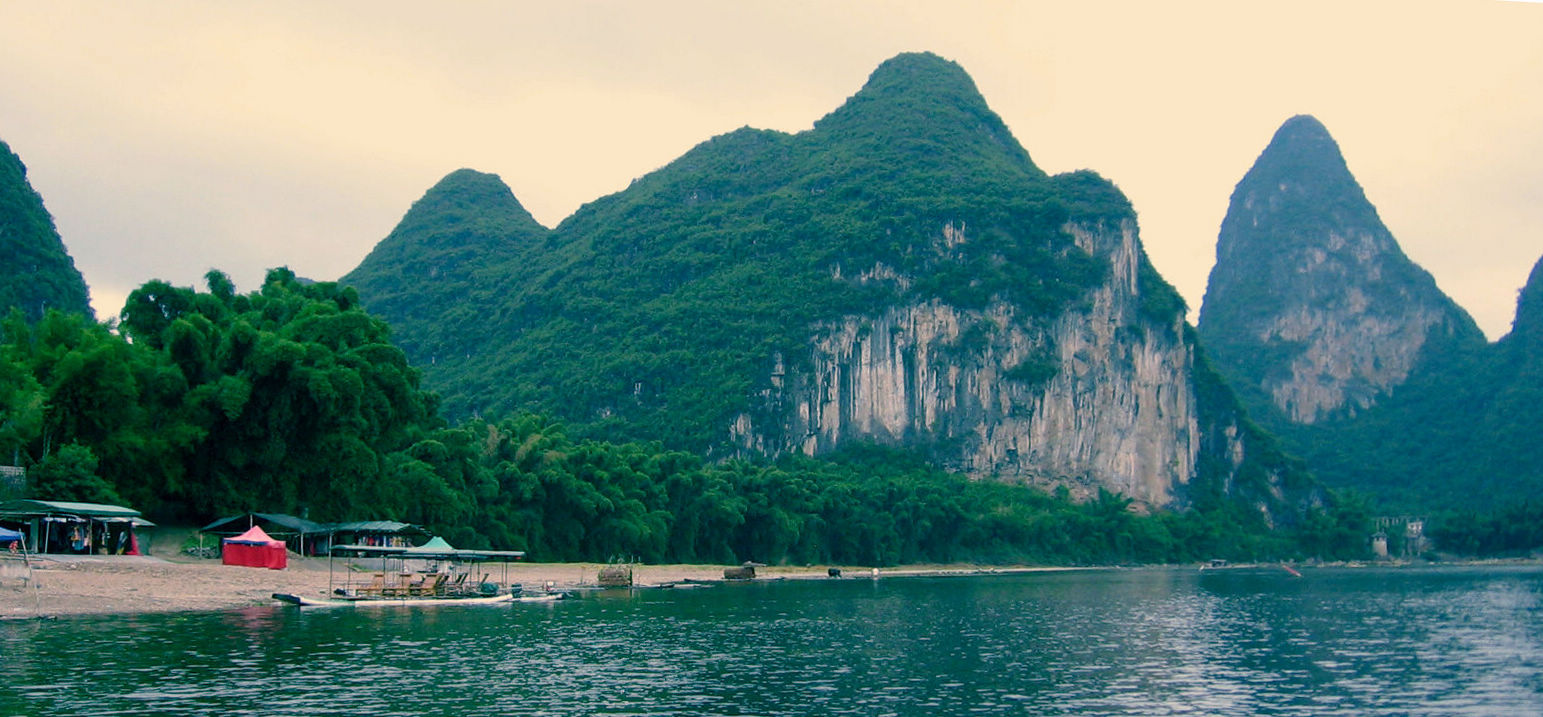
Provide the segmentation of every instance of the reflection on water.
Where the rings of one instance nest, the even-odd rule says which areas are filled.
[[[0,714],[120,714],[639,715],[1272,714],[1507,714],[1543,712],[1543,568],[1434,570],[1310,570],[1298,579],[1279,571],[1140,570],[965,578],[785,582],[700,589],[600,593],[561,603],[405,610],[254,608],[231,612],[78,619],[0,625],[9,678],[0,689]]]

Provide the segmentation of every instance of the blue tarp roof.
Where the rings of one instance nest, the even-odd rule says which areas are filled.
[[[24,537],[20,532],[4,528],[0,528],[0,543],[6,543],[20,540]]]

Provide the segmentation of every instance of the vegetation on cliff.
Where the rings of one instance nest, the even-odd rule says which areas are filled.
[[[1527,344],[1528,321],[1525,291],[1513,336],[1489,346],[1470,318],[1438,288],[1429,274],[1406,258],[1349,171],[1333,139],[1317,121],[1303,115],[1285,123],[1235,191],[1222,229],[1199,328],[1206,347],[1253,417],[1330,487],[1366,492],[1379,512],[1433,514],[1450,509],[1493,511],[1522,500],[1543,498],[1543,460],[1530,437],[1540,429],[1537,350]],[[1324,386],[1343,393],[1343,402],[1313,416],[1293,415],[1279,401]]]
[[[66,250],[40,197],[27,180],[25,166],[8,145],[0,140],[0,313],[17,307],[29,321],[37,321],[49,308],[91,315],[86,284]]]
[[[577,435],[615,440],[654,440],[701,452],[723,444],[733,418],[765,386],[775,354],[798,362],[812,325],[848,314],[870,314],[895,303],[936,299],[966,309],[1003,297],[1033,314],[1053,316],[1106,276],[1106,264],[1077,247],[1061,227],[1069,220],[1133,216],[1120,192],[1089,171],[1052,179],[1035,167],[959,66],[931,55],[903,55],[885,63],[847,103],[799,135],[743,129],[709,140],[619,193],[588,204],[549,233],[469,195],[463,203],[486,227],[502,227],[506,241],[478,243],[485,265],[474,274],[445,274],[419,285],[411,303],[417,317],[446,317],[435,325],[414,318],[391,283],[402,265],[434,264],[434,254],[369,258],[341,281],[356,286],[367,305],[398,328],[400,341],[455,417],[530,409],[562,418]],[[440,225],[414,222],[417,206],[387,242],[424,245]],[[859,281],[877,268],[915,281]]]
[[[1128,499],[1105,493],[1085,503],[1026,486],[972,480],[929,467],[906,452],[860,446],[830,460],[797,457],[775,462],[716,462],[654,443],[613,443],[570,437],[559,422],[532,414],[446,425],[400,350],[386,343],[386,326],[361,310],[352,291],[327,283],[306,285],[277,269],[256,293],[236,294],[223,274],[212,271],[202,292],[151,281],[131,295],[118,333],[78,315],[50,312],[33,327],[13,313],[0,348],[0,447],[27,465],[31,495],[58,500],[127,501],[158,519],[197,521],[244,510],[290,512],[321,520],[390,518],[423,524],[458,545],[524,549],[545,560],[601,560],[625,555],[649,561],[891,564],[964,560],[1069,564],[1187,561],[1208,558],[1351,557],[1366,549],[1354,530],[1322,530],[1362,519],[1353,509],[1315,513],[1312,532],[1269,530],[1256,509],[1237,501],[1220,501],[1183,512],[1134,513]]]
[[[132,295],[116,330],[78,314],[48,313],[34,326],[13,317],[0,352],[0,449],[19,457],[39,498],[128,501],[158,518],[201,520],[240,510],[288,511],[318,519],[390,518],[423,524],[458,545],[523,549],[547,559],[895,564],[957,560],[1092,563],[1365,556],[1368,512],[1363,501],[1318,492],[1309,473],[1252,423],[1189,332],[1183,338],[1196,355],[1192,379],[1202,418],[1200,464],[1184,494],[1189,510],[1152,512],[1108,492],[1080,504],[1059,493],[948,474],[903,451],[855,444],[833,457],[721,461],[714,452],[735,412],[760,390],[776,354],[797,363],[810,326],[829,318],[933,299],[966,309],[1004,300],[1032,316],[1057,317],[1107,278],[1109,267],[1062,231],[1067,222],[1114,225],[1134,219],[1131,206],[1111,183],[1086,170],[1049,178],[1036,168],[956,65],[928,55],[905,55],[886,63],[846,105],[798,135],[744,129],[710,140],[621,193],[592,202],[553,231],[538,226],[498,178],[461,169],[432,189],[346,282],[305,285],[283,269],[245,296],[214,271],[204,292],[151,281]],[[1183,301],[1141,256],[1139,315],[1170,332],[1182,326]],[[415,367],[446,390],[449,423]]]

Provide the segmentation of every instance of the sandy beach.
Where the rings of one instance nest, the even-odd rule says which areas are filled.
[[[271,595],[276,592],[321,597],[328,592],[329,576],[341,587],[345,578],[345,561],[336,561],[330,572],[328,559],[290,556],[288,568],[281,570],[222,565],[218,560],[190,558],[183,560],[151,556],[34,556],[31,584],[15,576],[0,580],[0,618],[56,617],[65,615],[207,610],[276,604]],[[508,581],[536,589],[550,583],[561,589],[595,584],[600,565],[517,563],[509,565]],[[721,566],[638,566],[634,573],[635,582],[642,584],[723,577]],[[493,580],[503,581],[503,565],[488,565]],[[362,581],[356,572],[353,581]]]
[[[330,569],[327,558],[303,558],[290,554],[288,568],[281,570],[222,565],[218,560],[176,556],[34,556],[31,582],[9,574],[0,579],[0,619],[50,618],[71,615],[213,610],[277,604],[271,597],[274,592],[320,597],[328,593],[329,577],[341,586],[345,561],[334,561]],[[526,590],[539,590],[550,584],[560,591],[595,586],[602,565],[590,563],[509,563],[508,582],[522,584]],[[634,584],[646,586],[693,580],[723,579],[724,566],[700,565],[638,565],[634,567]],[[974,566],[932,566],[881,570],[884,577],[1019,572],[1054,568],[982,568]],[[760,567],[758,578],[827,579],[827,566],[810,567]],[[842,568],[845,576],[872,578],[872,568]],[[493,564],[485,568],[500,582],[504,581],[503,565]]]

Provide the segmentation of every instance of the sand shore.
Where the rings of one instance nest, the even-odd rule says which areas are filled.
[[[329,586],[329,561],[325,558],[301,558],[291,555],[288,569],[276,570],[222,565],[219,561],[175,556],[35,556],[31,582],[9,574],[0,579],[0,619],[47,618],[74,615],[213,610],[276,604],[271,595],[276,592],[319,597],[326,594]],[[560,590],[595,586],[601,565],[565,563],[515,563],[508,565],[508,582],[522,584],[527,590],[538,589],[550,583]],[[721,580],[724,566],[698,565],[639,565],[634,568],[634,584],[645,586],[689,580]],[[977,568],[973,566],[940,566],[923,568],[885,569],[881,574],[896,577],[904,576],[1020,572],[1041,568]],[[760,578],[827,578],[827,567],[759,567]],[[871,568],[842,568],[848,577],[871,577]],[[343,560],[332,564],[331,575],[341,586]],[[503,565],[488,565],[494,580],[503,581]]]

